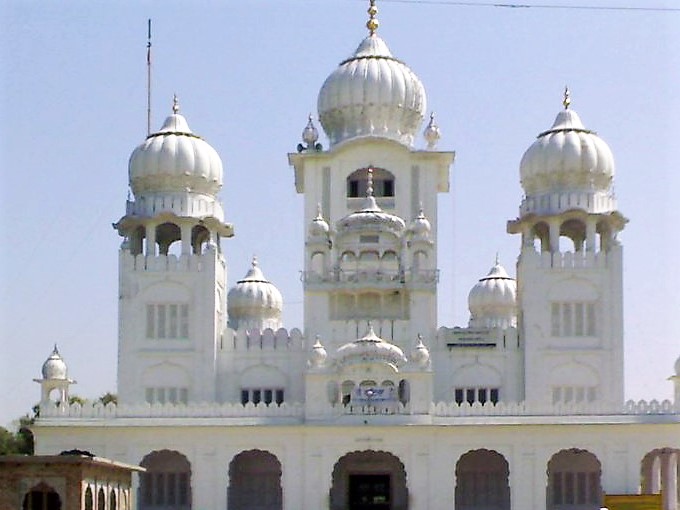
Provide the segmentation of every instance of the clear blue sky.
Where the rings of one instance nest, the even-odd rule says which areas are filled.
[[[367,0],[253,0],[246,2],[2,2],[0,126],[0,230],[3,242],[0,251],[0,425],[28,412],[39,399],[39,386],[32,382],[56,341],[78,385],[72,391],[90,399],[116,387],[117,339],[117,252],[121,240],[110,226],[125,213],[128,155],[146,136],[146,19],[153,18],[153,128],[158,128],[170,109],[174,92],[191,127],[219,151],[225,166],[224,202],[228,220],[236,225],[236,237],[224,242],[231,285],[247,271],[252,254],[257,254],[265,274],[284,294],[286,327],[302,326],[302,237],[309,218],[302,218],[302,199],[296,193],[285,153],[294,151],[309,112],[316,112],[317,93],[325,78],[364,38]],[[620,209],[631,221],[620,237],[625,249],[625,329],[626,397],[635,399],[670,398],[673,389],[667,379],[680,352],[680,277],[677,197],[680,191],[680,12],[663,12],[454,6],[441,2],[378,1],[380,32],[395,56],[406,62],[421,78],[443,134],[439,148],[457,151],[450,194],[440,195],[440,246],[439,325],[466,325],[468,291],[493,263],[496,252],[513,275],[520,239],[505,233],[506,221],[516,217],[521,197],[518,167],[522,155],[537,134],[549,127],[560,108],[564,84],[571,87],[573,109],[610,144],[617,163],[616,189]],[[675,2],[633,0],[609,1],[592,0],[567,4],[677,7]]]

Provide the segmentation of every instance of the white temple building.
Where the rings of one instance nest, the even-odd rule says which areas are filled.
[[[568,91],[553,123],[535,127],[539,134],[521,158],[519,213],[507,223],[507,232],[518,236],[516,272],[489,254],[490,269],[469,292],[470,322],[464,326],[439,326],[437,318],[437,199],[447,191],[455,153],[438,147],[440,132],[433,115],[427,117],[425,87],[409,67],[393,56],[378,32],[377,10],[371,1],[367,38],[325,80],[318,95],[318,118],[327,143],[310,115],[297,151],[288,155],[296,189],[304,201],[305,248],[303,265],[304,325],[287,330],[282,321],[284,298],[255,258],[243,278],[229,290],[223,244],[239,242],[218,198],[224,172],[219,154],[190,128],[175,99],[172,114],[132,152],[129,165],[130,200],[114,227],[123,239],[119,256],[118,402],[105,406],[67,405],[71,377],[56,347],[42,369],[40,416],[35,425],[36,454],[53,454],[76,448],[148,469],[136,484],[136,502],[117,499],[120,510],[323,510],[594,510],[604,506],[606,494],[661,494],[663,510],[679,509],[680,411],[680,360],[664,368],[675,386],[675,401],[623,402],[623,246],[618,237],[627,223],[614,198],[614,158],[605,141],[585,126],[570,104]]]

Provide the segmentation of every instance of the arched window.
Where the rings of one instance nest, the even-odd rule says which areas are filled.
[[[597,510],[602,507],[601,465],[596,456],[586,450],[572,449],[561,451],[553,456],[548,464],[547,510],[556,510],[566,508],[573,510]]]
[[[161,255],[167,255],[171,253],[171,246],[177,241],[181,239],[180,227],[173,223],[167,222],[156,227],[156,241],[159,247],[159,251]]]
[[[206,227],[202,225],[198,225],[193,228],[191,234],[191,240],[192,252],[195,254],[200,254],[202,251],[202,246],[209,241],[210,237],[210,233]]]
[[[44,483],[40,483],[28,492],[24,497],[22,505],[22,510],[61,510],[62,506],[61,500],[57,492],[51,487]]]
[[[395,179],[393,174],[385,169],[373,168],[373,195],[376,197],[394,197],[395,193]],[[363,168],[355,171],[347,177],[347,197],[352,198],[365,197],[367,192],[368,172],[368,168]]]
[[[406,405],[410,399],[410,386],[408,380],[403,379],[399,382],[398,391],[398,398],[402,405]]]
[[[500,510],[510,510],[510,489],[508,481],[509,471],[508,463],[502,455],[494,451],[482,449],[468,452],[461,457],[456,466],[455,505],[457,510],[489,509]]]
[[[185,456],[175,451],[164,450],[153,452],[144,457],[140,465],[148,470],[140,476],[140,485],[138,502],[140,510],[187,510],[191,508],[191,466]]]
[[[111,489],[109,497],[109,510],[117,510],[117,500],[115,490]]]
[[[566,240],[570,241],[564,246],[560,246],[560,251],[563,252],[567,251],[576,252],[582,251],[586,236],[586,227],[584,222],[578,219],[571,218],[565,221],[560,227],[560,241],[563,242]]]
[[[229,466],[228,510],[281,510],[283,506],[281,479],[282,470],[279,460],[271,453],[259,450],[251,450],[240,453],[234,457]]]
[[[100,488],[98,492],[97,503],[97,510],[106,510],[106,501],[105,494],[103,488]]]
[[[93,495],[91,487],[88,486],[85,492],[85,495],[84,510],[93,510],[93,506],[94,504],[93,499]]]

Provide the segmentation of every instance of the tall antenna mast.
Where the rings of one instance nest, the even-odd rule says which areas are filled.
[[[151,40],[151,19],[148,19],[148,26],[147,49],[147,137],[151,132],[151,49],[152,45]]]

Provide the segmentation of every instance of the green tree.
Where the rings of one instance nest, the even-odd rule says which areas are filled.
[[[102,404],[106,406],[107,404],[112,403],[117,404],[117,395],[110,392],[107,392],[100,397],[99,397],[98,401]]]

